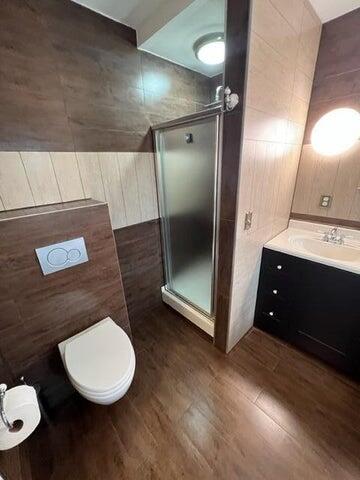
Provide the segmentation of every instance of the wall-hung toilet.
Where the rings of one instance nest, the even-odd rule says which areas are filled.
[[[124,396],[128,390],[133,380],[135,369],[135,353],[131,342],[125,331],[114,322],[111,318],[107,318],[74,336],[62,342],[58,345],[62,360],[70,381],[75,389],[85,398],[90,401],[99,404],[107,405],[115,402]]]

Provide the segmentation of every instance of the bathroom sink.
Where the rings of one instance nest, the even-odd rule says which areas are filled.
[[[334,229],[333,225],[327,225],[295,220],[291,219],[288,228],[265,244],[266,248],[281,252],[301,258],[348,271],[360,275],[360,231],[356,229],[342,228]],[[344,244],[339,244],[325,241],[323,240],[331,234],[335,235],[335,238],[344,238]]]
[[[345,245],[340,245],[326,242],[320,239],[314,238],[307,236],[296,235],[288,238],[295,248],[299,248],[311,254],[327,258],[341,262],[360,262],[360,249]]]

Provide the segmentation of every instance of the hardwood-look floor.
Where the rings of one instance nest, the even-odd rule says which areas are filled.
[[[228,356],[221,353],[170,310],[161,307],[142,320],[133,332],[137,354],[136,377],[126,397],[110,407],[101,407],[81,400],[59,412],[51,425],[38,429],[33,436],[18,449],[0,454],[0,469],[7,473],[7,480],[37,480],[202,479],[339,480],[360,478],[360,387],[314,360],[257,330],[252,330]]]

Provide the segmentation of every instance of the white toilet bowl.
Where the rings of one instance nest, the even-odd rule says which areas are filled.
[[[131,342],[125,331],[114,322],[111,318],[107,318],[74,336],[62,342],[58,346],[62,360],[70,381],[79,394],[90,401],[99,404],[108,405],[115,402],[124,396],[131,385],[134,376],[136,360],[134,350]]]

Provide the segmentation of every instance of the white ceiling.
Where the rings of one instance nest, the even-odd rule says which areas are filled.
[[[156,11],[159,6],[167,2],[169,0],[71,0],[105,16],[136,29],[139,26],[152,14]]]
[[[309,0],[323,23],[338,17],[355,9],[360,7],[360,0]]]
[[[152,35],[143,42],[139,42],[139,48],[210,77],[220,74],[223,70],[223,64],[217,65],[207,65],[198,60],[193,49],[195,42],[204,36],[215,32],[224,33],[225,0],[194,0],[177,15],[163,25],[157,31],[153,31]]]
[[[115,20],[130,26],[136,29],[138,27],[163,4],[171,2],[175,2],[178,0],[71,0]],[[360,0],[310,0],[317,13],[323,22],[327,22],[352,10],[360,7]]]

